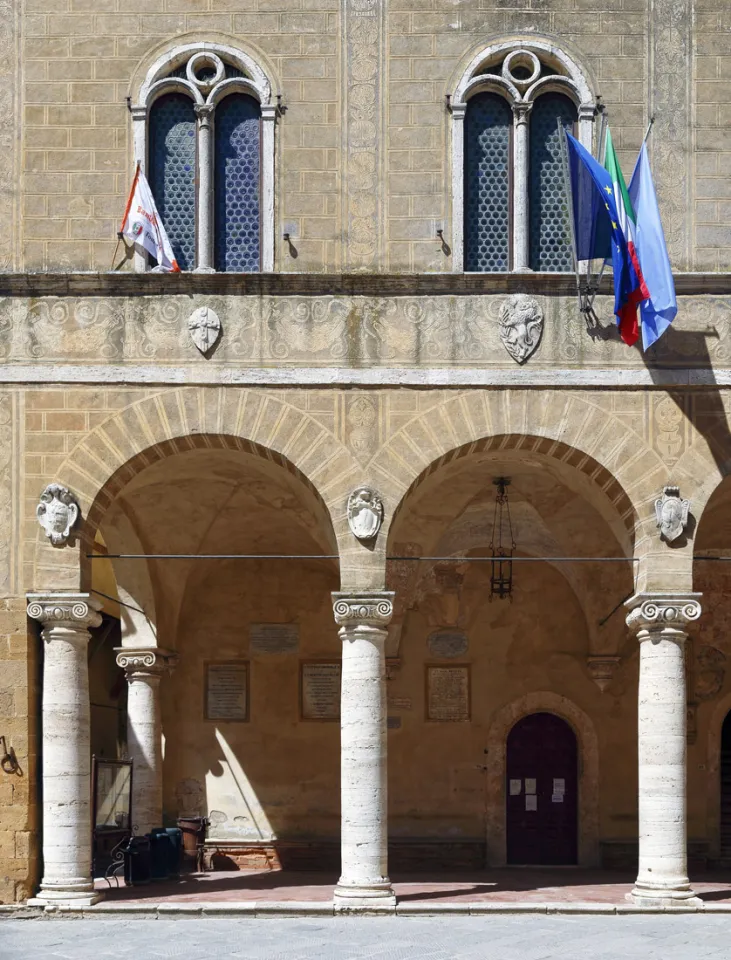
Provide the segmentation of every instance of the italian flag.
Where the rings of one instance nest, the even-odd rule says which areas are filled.
[[[650,294],[645,283],[635,245],[636,217],[613,144],[611,133],[607,127],[604,165],[611,178],[614,198],[619,219],[619,227],[624,235],[631,262],[633,277],[633,288],[623,306],[619,315],[619,326],[622,340],[629,345],[635,344],[639,336],[639,325],[637,317],[637,305],[643,301],[650,298]]]

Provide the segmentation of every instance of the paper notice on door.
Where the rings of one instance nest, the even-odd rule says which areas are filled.
[[[525,799],[525,811],[537,811],[537,795],[533,794],[526,794]]]
[[[564,793],[553,793],[551,799],[553,803],[563,803],[564,799]]]
[[[526,794],[536,794],[536,786],[537,782],[535,778],[525,778],[525,790]]]
[[[519,779],[510,779],[509,786],[509,792],[511,796],[520,795],[521,791],[522,781]]]
[[[566,792],[565,787],[565,779],[561,778],[553,778],[553,794],[563,794]]]

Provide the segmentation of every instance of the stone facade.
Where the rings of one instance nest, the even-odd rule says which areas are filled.
[[[133,757],[140,828],[187,813],[211,816],[209,856],[246,862],[342,848],[340,903],[391,902],[387,835],[397,863],[506,863],[506,741],[515,723],[531,713],[554,713],[568,723],[578,740],[578,863],[638,862],[637,899],[671,902],[692,898],[685,848],[713,861],[721,858],[721,728],[731,706],[725,565],[712,558],[731,556],[731,283],[731,137],[725,106],[729,12],[722,0],[522,0],[455,4],[436,0],[125,0],[0,0],[0,102],[5,120],[0,195],[0,355],[0,733],[17,755],[22,773],[0,772],[0,902],[25,899],[40,890],[40,901],[92,901],[86,828],[90,750]],[[453,270],[453,117],[446,103],[482,49],[509,40],[553,45],[578,65],[593,98],[602,96],[627,174],[653,112],[652,160],[680,301],[674,327],[645,355],[619,342],[608,284],[602,288],[591,328],[577,309],[574,277],[555,274],[461,274]],[[151,65],[178,45],[229,44],[253,59],[270,80],[275,124],[273,274],[136,274],[133,259],[109,273],[135,154],[131,112]],[[518,554],[525,558],[594,557],[593,563],[515,562],[513,603],[487,603],[495,476],[509,475]],[[246,664],[246,719],[219,723],[206,718],[209,664]],[[341,664],[344,683],[338,718],[308,718],[302,676],[306,664]],[[429,715],[429,669],[452,664],[469,678],[469,712],[452,722]],[[38,521],[39,496],[51,483],[70,490],[81,515],[55,543]],[[659,536],[655,504],[668,486],[690,501],[689,523],[671,543]],[[383,506],[376,536],[354,536],[351,496],[368,487]],[[221,321],[205,351],[190,334],[193,316]],[[256,638],[257,625],[295,630],[283,649]],[[96,608],[119,623],[120,646],[113,650]],[[198,554],[248,555],[249,559],[190,559]],[[658,765],[669,771],[664,795],[655,775]],[[177,554],[177,559],[123,559],[146,554]],[[527,297],[531,329],[519,327]]]

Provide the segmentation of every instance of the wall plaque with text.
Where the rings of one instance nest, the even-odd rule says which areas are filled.
[[[299,624],[263,623],[251,623],[250,628],[250,653],[255,654],[288,654],[297,652],[299,644]]]
[[[341,666],[340,661],[308,661],[300,664],[301,718],[305,720],[326,720],[337,721],[340,717]]]
[[[245,661],[229,661],[227,662],[208,662],[205,666],[205,719],[232,722],[244,722],[249,720],[249,664]]]
[[[431,721],[468,721],[470,717],[470,665],[455,665],[453,666],[427,666],[426,685],[427,719]]]

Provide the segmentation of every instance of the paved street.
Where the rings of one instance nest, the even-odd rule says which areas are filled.
[[[579,916],[518,916],[431,918],[252,919],[135,919],[131,920],[87,919],[10,920],[0,922],[0,957],[4,960],[81,960],[169,958],[180,960],[243,958],[254,960],[427,960],[601,960],[711,960],[729,957],[730,916],[654,916],[623,917]]]

